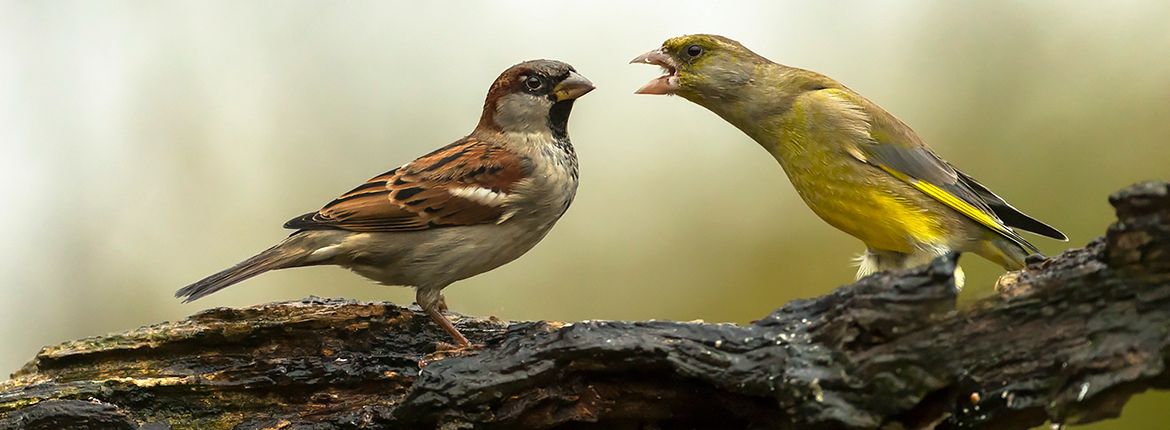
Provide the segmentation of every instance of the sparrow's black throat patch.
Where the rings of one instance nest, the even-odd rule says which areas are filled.
[[[548,126],[554,137],[559,141],[567,138],[567,123],[570,115],[574,100],[564,100],[553,104],[549,111],[549,121]]]

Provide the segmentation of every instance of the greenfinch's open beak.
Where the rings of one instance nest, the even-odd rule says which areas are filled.
[[[554,87],[554,93],[557,101],[573,100],[578,98],[595,89],[594,85],[587,79],[575,72],[570,72],[568,77],[564,79]]]
[[[671,56],[667,54],[661,48],[641,55],[632,60],[630,64],[639,63],[661,66],[664,70],[664,74],[661,76],[652,80],[635,91],[635,94],[655,94],[659,95],[668,94],[674,94],[679,87],[679,80],[677,64]]]

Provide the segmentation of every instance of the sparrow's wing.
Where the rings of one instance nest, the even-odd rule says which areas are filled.
[[[876,167],[969,218],[1033,252],[1040,252],[1037,248],[1029,243],[1007,225],[984,197],[966,180],[964,175],[931,151],[908,126],[867,100],[842,89],[825,89],[825,95],[848,107],[850,114],[857,114],[865,123],[868,135],[849,149],[858,160]]]
[[[339,229],[362,232],[381,232],[414,231],[440,227],[502,222],[510,215],[507,205],[513,187],[530,173],[528,160],[496,145],[469,137],[428,154],[406,165],[378,176],[339,197],[318,211],[287,221],[285,228],[306,230],[317,229]]]

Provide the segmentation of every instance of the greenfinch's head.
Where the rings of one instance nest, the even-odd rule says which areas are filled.
[[[720,94],[729,94],[738,87],[751,82],[753,73],[760,64],[769,61],[746,48],[738,42],[722,36],[705,34],[697,34],[671,38],[664,42],[661,48],[645,53],[630,62],[660,65],[664,70],[664,75],[652,80],[637,90],[636,94],[672,94],[696,101]]]

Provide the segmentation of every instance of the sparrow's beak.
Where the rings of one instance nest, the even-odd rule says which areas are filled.
[[[677,64],[672,57],[667,54],[661,48],[641,55],[632,60],[631,64],[639,63],[655,65],[662,67],[664,71],[664,75],[652,80],[635,91],[635,94],[674,94],[679,87],[679,80]]]
[[[594,85],[587,79],[575,72],[570,72],[568,77],[564,79],[554,87],[554,93],[557,101],[573,100],[578,98],[595,89]]]

